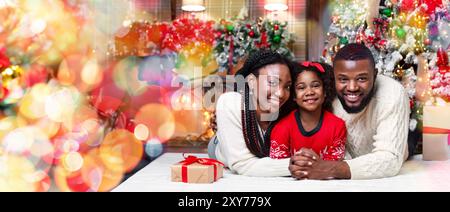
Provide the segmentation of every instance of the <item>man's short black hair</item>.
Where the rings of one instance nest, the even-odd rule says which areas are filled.
[[[346,60],[353,61],[364,60],[368,59],[372,65],[375,72],[376,74],[375,67],[375,62],[374,57],[372,53],[369,48],[368,48],[363,44],[356,43],[352,43],[345,46],[341,49],[339,50],[334,59],[334,65],[335,65],[337,61]]]

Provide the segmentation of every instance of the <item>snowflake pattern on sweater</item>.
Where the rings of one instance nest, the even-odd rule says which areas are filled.
[[[334,144],[325,147],[320,153],[320,157],[324,160],[331,161],[339,161],[344,159],[345,155],[345,141],[340,139],[338,139],[331,142]]]
[[[347,133],[344,121],[341,119],[326,111],[323,116],[318,126],[312,132],[306,132],[303,128],[300,120],[298,111],[294,111],[288,116],[279,122],[274,128],[271,135],[271,144],[270,157],[274,159],[282,159],[291,157],[296,152],[304,148],[309,148],[316,152],[323,160],[334,161],[339,161],[344,159],[345,155],[345,146]]]
[[[270,157],[276,159],[282,158],[286,158],[290,157],[289,148],[289,147],[284,144],[279,145],[277,141],[273,141],[271,142]]]

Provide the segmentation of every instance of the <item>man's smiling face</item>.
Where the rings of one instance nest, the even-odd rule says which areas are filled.
[[[340,60],[335,62],[334,67],[336,83],[336,89],[338,97],[342,104],[345,110],[349,113],[358,113],[362,111],[370,102],[373,96],[374,92],[374,83],[376,78],[375,71],[371,62],[367,58],[362,60]]]

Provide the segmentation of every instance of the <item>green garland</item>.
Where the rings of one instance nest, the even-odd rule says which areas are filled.
[[[287,29],[287,23],[281,23],[278,21],[271,21],[267,20],[263,21],[261,19],[257,21],[247,21],[243,20],[231,21],[227,21],[223,20],[215,26],[215,30],[216,36],[214,46],[214,55],[216,58],[219,68],[218,72],[229,74],[233,72],[233,68],[238,64],[240,60],[246,57],[247,55],[260,49],[264,49],[269,48],[287,57],[292,58],[293,54],[288,48],[289,43],[293,41],[291,35]]]
[[[276,51],[282,55],[287,56],[285,57],[293,58],[294,54],[289,50],[289,44],[294,41],[292,36],[288,31],[287,26],[287,22],[273,21],[271,21],[267,20],[263,22],[263,30],[265,30],[267,34],[268,38],[269,47],[274,51]]]

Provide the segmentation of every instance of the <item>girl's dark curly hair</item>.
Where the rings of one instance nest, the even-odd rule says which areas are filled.
[[[269,156],[270,146],[270,135],[275,124],[290,113],[295,107],[293,103],[293,99],[291,94],[288,101],[281,107],[277,121],[271,123],[264,137],[261,136],[259,132],[256,111],[250,109],[257,107],[252,107],[253,101],[250,101],[253,97],[249,89],[248,83],[245,83],[245,89],[239,91],[242,95],[243,108],[241,118],[242,118],[243,134],[246,144],[251,153],[260,158],[267,157]],[[278,53],[270,50],[260,50],[250,55],[246,61],[242,69],[237,72],[236,76],[242,76],[245,78],[251,74],[252,74],[258,77],[261,69],[266,66],[276,64],[280,64],[288,66],[292,77],[293,73],[294,67],[292,62]]]
[[[294,83],[295,83],[298,77],[302,72],[307,71],[311,71],[315,73],[321,80],[323,83],[324,92],[326,95],[324,103],[322,108],[323,110],[332,111],[332,103],[336,97],[335,80],[333,71],[333,67],[325,63],[321,63],[315,62],[313,63],[319,64],[324,68],[325,72],[325,73],[321,72],[317,67],[313,66],[305,66],[301,64],[303,63],[297,63],[296,67],[294,70],[293,79]],[[292,86],[292,90],[291,93],[295,95],[295,86]]]

